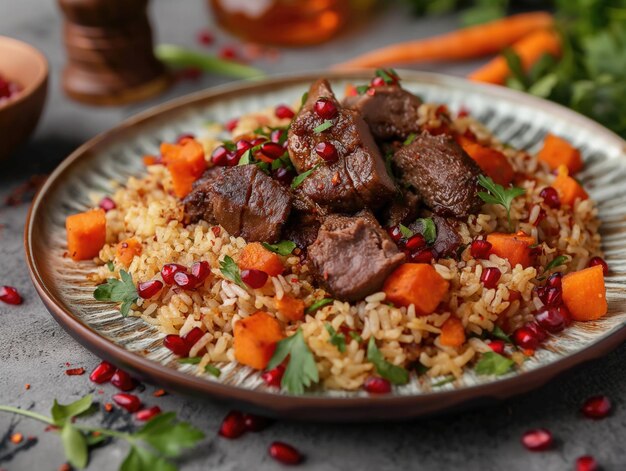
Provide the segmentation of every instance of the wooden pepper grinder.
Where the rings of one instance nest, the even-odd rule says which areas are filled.
[[[64,28],[64,41],[68,57],[68,63],[63,73],[63,88],[70,97],[82,102],[98,105],[119,105],[148,98],[163,91],[171,82],[164,66],[155,58],[153,50],[152,32],[147,13],[148,0],[58,0],[65,17]]]

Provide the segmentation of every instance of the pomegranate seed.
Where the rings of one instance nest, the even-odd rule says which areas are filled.
[[[14,305],[18,305],[22,303],[22,298],[16,288],[9,286],[0,286],[0,300],[8,304]]]
[[[610,399],[606,396],[601,395],[588,398],[584,403],[581,408],[581,412],[588,418],[595,419],[602,419],[608,416],[612,409],[612,405]]]
[[[190,349],[184,339],[178,335],[174,334],[169,334],[164,338],[163,345],[173,353],[176,355],[183,357],[187,357]]]
[[[544,204],[549,207],[555,209],[560,208],[561,204],[559,195],[556,189],[552,187],[548,186],[541,191],[539,196],[544,199]]]
[[[501,277],[501,272],[498,268],[494,267],[489,267],[484,269],[481,275],[481,281],[486,289],[491,289],[496,288],[498,282]]]
[[[529,349],[534,350],[540,345],[541,341],[533,329],[529,328],[528,325],[518,328],[513,334],[513,339],[516,345],[524,349]]]
[[[142,421],[148,421],[161,413],[161,410],[159,406],[154,406],[149,408],[138,411],[136,415],[137,420]]]
[[[200,261],[194,263],[191,268],[191,275],[200,283],[204,282],[210,273],[210,264],[206,261]]]
[[[139,283],[137,286],[137,292],[140,297],[144,299],[149,299],[153,297],[159,293],[163,287],[163,283],[159,280],[151,280]]]
[[[377,377],[368,377],[365,381],[363,386],[365,390],[369,393],[376,394],[386,394],[391,392],[391,385],[389,381],[383,378]]]
[[[185,272],[188,270],[183,266],[175,263],[171,263],[163,266],[161,270],[161,275],[163,280],[166,284],[170,285],[174,283],[174,275],[178,272]]]
[[[281,104],[282,105],[278,105],[275,109],[275,116],[280,119],[292,119],[295,115],[294,111],[289,107]]]
[[[206,30],[201,30],[198,34],[197,38],[199,43],[206,46],[212,44],[214,41],[214,37],[210,32]]]
[[[494,353],[503,354],[504,352],[505,346],[505,342],[502,340],[489,340],[488,345]]]
[[[221,166],[225,166],[228,158],[229,152],[224,146],[218,146],[212,153],[211,157],[211,161],[212,161],[214,165]]]
[[[563,276],[561,272],[556,272],[551,275],[547,278],[546,285],[552,287],[552,288],[561,289],[562,285],[562,276]]]
[[[226,157],[225,167],[226,166],[232,167],[238,165],[240,159],[242,154],[240,154],[237,152],[229,152]]]
[[[263,137],[257,137],[251,141],[252,146],[255,147],[267,142],[267,138]]]
[[[268,418],[252,414],[245,414],[244,419],[245,427],[247,431],[256,432],[262,431],[271,425],[272,421]]]
[[[252,145],[250,141],[243,139],[240,140],[236,142],[236,155],[239,157],[243,155],[246,151],[252,148]]]
[[[113,395],[112,400],[118,405],[126,410],[131,413],[138,411],[141,407],[141,403],[140,399],[136,396],[132,394],[123,393],[120,393]]]
[[[415,234],[409,238],[406,242],[404,247],[410,251],[414,251],[423,247],[427,244],[424,238],[421,234]]]
[[[471,256],[477,259],[486,259],[489,257],[489,253],[492,247],[491,243],[485,240],[479,239],[475,239],[471,244],[470,249]]]
[[[93,382],[97,384],[102,384],[110,381],[114,374],[116,368],[111,364],[103,360],[90,374],[89,379]]]
[[[226,130],[232,133],[237,126],[238,124],[239,119],[237,118],[233,118],[225,123],[225,126]]]
[[[568,325],[569,315],[566,308],[562,307],[550,307],[552,308],[547,308],[540,311],[535,315],[535,318],[540,327],[546,331],[552,333],[557,333],[563,330]]]
[[[281,157],[285,152],[283,146],[277,143],[273,142],[265,142],[260,148],[261,153],[268,157],[272,159],[276,159]]]
[[[264,372],[261,377],[265,383],[269,386],[280,387],[285,368],[283,365],[280,365],[275,368],[271,370]]]
[[[198,341],[205,333],[199,327],[195,327],[182,338],[185,343],[190,350]]]
[[[223,420],[219,430],[219,434],[224,437],[230,439],[235,439],[239,437],[245,433],[246,429],[245,421],[244,417],[242,413],[238,411],[230,411]]]
[[[276,441],[271,444],[269,448],[269,453],[271,457],[280,462],[284,464],[291,465],[295,465],[300,463],[303,459],[302,454],[292,446],[285,443]]]
[[[320,118],[325,119],[332,119],[338,114],[338,110],[335,104],[331,101],[325,98],[321,98],[316,101],[314,107],[314,111]]]
[[[539,338],[539,342],[543,342],[547,337],[547,333],[540,327],[538,323],[534,322],[528,322],[525,327],[529,329],[538,340]]]
[[[579,457],[576,461],[576,471],[597,471],[600,469],[597,461],[593,457],[589,455]]]
[[[544,451],[552,447],[553,443],[553,438],[551,432],[546,429],[541,428],[537,429],[530,430],[524,433],[521,439],[522,444],[530,451]]]
[[[603,258],[596,256],[594,256],[589,260],[588,267],[592,267],[598,265],[602,266],[603,274],[606,276],[609,272],[609,268],[607,263]]]
[[[241,278],[243,282],[251,288],[256,289],[263,287],[267,281],[268,277],[268,274],[260,270],[252,269],[247,270],[241,270]]]
[[[177,271],[174,275],[173,279],[175,284],[184,290],[191,290],[195,288],[198,284],[198,280],[194,276],[182,271]]]
[[[236,58],[237,57],[237,53],[234,47],[230,46],[223,46],[219,51],[218,56],[222,59],[228,60],[232,60]]]
[[[378,87],[385,86],[386,84],[385,80],[381,77],[374,77],[371,81],[370,85],[373,87]]]
[[[106,212],[107,212],[116,208],[116,205],[114,201],[109,197],[103,197],[99,203],[99,207],[102,209]]]
[[[435,257],[433,250],[428,247],[422,247],[422,248],[410,253],[409,260],[413,263],[430,263]]]
[[[295,177],[295,173],[293,171],[285,169],[284,167],[280,167],[273,172],[273,177],[278,181],[283,184],[288,185],[292,182]]]
[[[280,129],[274,129],[270,134],[270,139],[272,142],[279,143],[282,139],[284,135],[284,130]]]
[[[123,391],[130,391],[136,387],[136,381],[126,372],[122,370],[117,369],[111,378],[110,382],[117,388]]]
[[[403,236],[399,226],[393,226],[388,228],[387,227],[387,232],[393,241],[397,243],[398,242],[403,238]]]
[[[544,287],[537,290],[538,296],[545,306],[550,307],[559,307],[562,303],[562,289],[558,288],[548,287]]]
[[[326,162],[334,162],[338,160],[338,153],[336,147],[332,143],[326,142],[322,142],[317,144],[315,148],[315,152]]]

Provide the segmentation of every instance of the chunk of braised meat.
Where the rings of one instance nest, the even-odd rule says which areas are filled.
[[[475,162],[469,157],[455,141],[444,135],[434,136],[423,132],[409,145],[402,148],[393,155],[393,161],[399,172],[401,181],[415,189],[421,196],[425,204],[436,213],[440,215],[464,218],[479,211],[482,205],[482,201],[478,195],[478,177],[482,172]]]
[[[401,224],[406,225],[417,218],[420,207],[421,197],[409,189],[404,190],[399,190],[395,198],[384,208],[379,213],[379,220],[384,227],[392,227]]]
[[[282,228],[288,217],[291,209],[291,197],[288,190],[259,169],[255,164],[231,167],[215,167],[206,172],[202,178],[194,183],[193,190],[184,200],[185,212],[185,222],[189,223],[203,219],[210,223],[222,225],[229,234],[242,237],[248,241],[258,241],[275,242],[280,239]]]
[[[406,259],[369,211],[364,211],[354,216],[330,215],[325,219],[319,231],[316,241],[309,247],[308,256],[321,283],[325,285],[332,295],[339,299],[350,301],[357,301],[381,289],[386,277]]]
[[[310,88],[308,99],[290,126],[288,141],[288,148],[291,160],[299,174],[317,167],[301,184],[301,191],[315,203],[334,212],[354,212],[366,207],[374,209],[381,207],[393,196],[395,190],[393,181],[386,171],[384,161],[367,125],[357,112],[344,108],[339,104],[326,80],[318,80]],[[333,124],[323,131],[314,131],[327,120]]]
[[[358,112],[369,126],[374,138],[378,141],[405,140],[412,133],[420,133],[418,122],[418,108],[422,103],[420,98],[405,90],[398,85],[386,85],[372,88],[373,93],[365,93],[361,95],[344,97],[343,105]]]
[[[458,249],[462,242],[458,229],[458,221],[452,218],[446,218],[435,215],[431,215],[436,228],[436,238],[432,246],[438,256],[451,257],[456,257]],[[414,233],[423,233],[424,230],[422,221],[415,221],[408,226]]]
[[[325,211],[317,205],[309,198],[300,191],[300,189],[292,190],[292,210],[286,225],[284,225],[282,239],[293,241],[299,248],[305,250],[316,240],[321,223],[325,216]]]

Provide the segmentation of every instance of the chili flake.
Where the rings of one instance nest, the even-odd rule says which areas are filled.
[[[66,375],[71,376],[79,375],[83,375],[85,373],[85,369],[82,367],[78,368],[69,369],[65,371]]]
[[[18,432],[19,433],[14,433],[10,438],[11,442],[14,444],[18,444],[22,442],[24,437],[22,436],[24,435]]]

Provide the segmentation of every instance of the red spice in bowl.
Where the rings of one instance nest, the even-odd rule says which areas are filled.
[[[5,77],[0,74],[0,106],[14,98],[21,92],[22,88],[21,86]]]

